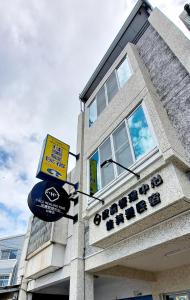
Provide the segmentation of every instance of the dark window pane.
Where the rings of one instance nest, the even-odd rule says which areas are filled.
[[[126,128],[125,123],[124,121],[117,129],[113,134],[114,148],[116,161],[122,165],[126,167],[128,167],[133,164],[133,159],[129,142]],[[117,165],[118,174],[122,173],[125,170]]]
[[[102,188],[114,179],[114,173],[113,164],[108,164],[110,165],[107,165],[102,168],[101,169],[101,174]],[[101,164],[106,160],[112,158],[112,153],[111,149],[110,138],[108,138],[100,147],[100,164]]]
[[[92,195],[96,193],[99,190],[100,186],[100,182],[99,165],[99,157],[98,152],[99,151],[95,152],[93,156],[91,157],[89,161],[90,165],[90,194]]]
[[[97,116],[99,116],[106,106],[106,101],[105,90],[104,85],[99,91],[97,94],[96,98],[97,104]]]
[[[97,107],[95,99],[90,105],[89,108],[89,126],[90,128],[95,121],[96,121],[97,117]]]
[[[4,287],[8,285],[9,277],[9,275],[0,275],[0,287]]]
[[[110,102],[117,92],[118,90],[118,86],[115,72],[113,72],[110,76],[106,82],[107,92],[108,98],[108,102]]]
[[[121,63],[117,69],[117,71],[120,87],[122,88],[127,81],[130,77],[132,73],[131,72],[127,58],[125,58],[125,60]]]
[[[17,250],[11,250],[10,253],[9,259],[16,259],[17,255]]]
[[[136,159],[140,158],[141,157],[145,154],[147,153],[154,148],[155,144],[155,142],[153,138],[146,119],[142,106],[139,106],[131,116],[128,120],[129,128],[130,133],[133,146]]]

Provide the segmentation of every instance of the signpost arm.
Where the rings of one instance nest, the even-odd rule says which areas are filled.
[[[89,197],[97,200],[101,202],[103,203],[101,204],[104,204],[104,200],[93,196],[81,191],[78,191],[77,189],[76,193],[79,193],[85,195]]]
[[[77,182],[78,183],[74,183],[76,184],[66,181],[63,182],[74,187],[75,189],[74,195],[75,193],[79,193],[87,196],[94,199],[99,201],[103,203],[101,204],[104,204],[104,200],[93,196],[89,194],[78,190],[79,183]]]
[[[80,153],[76,154],[75,154],[71,152],[68,153],[76,158],[76,160],[79,160],[80,156]]]
[[[107,159],[109,160],[105,160],[101,165],[101,169],[102,168],[110,163],[113,163],[124,169],[133,174],[137,177],[138,181],[140,179],[140,175],[139,174],[134,172],[128,168],[125,167],[119,163],[111,159]]]

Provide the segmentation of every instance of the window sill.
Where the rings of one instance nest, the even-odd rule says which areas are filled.
[[[129,180],[135,176],[127,171],[125,171],[122,173],[115,179],[98,192],[94,194],[95,197],[104,199],[106,198],[115,191],[120,188],[120,186],[124,184]],[[138,173],[142,172],[144,169],[156,160],[161,157],[161,155],[158,148],[156,147],[148,153],[133,164],[130,169],[137,172]],[[90,210],[100,202],[97,200],[92,199],[88,201],[88,205],[86,209],[86,210]]]

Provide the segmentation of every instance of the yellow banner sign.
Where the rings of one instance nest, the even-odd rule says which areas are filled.
[[[42,156],[40,160],[39,166],[37,174],[37,177],[41,179],[46,179],[47,175],[54,177],[57,179],[64,181],[67,179],[68,158],[69,154],[69,145],[68,145],[61,141],[49,135],[47,135],[45,142],[43,151]]]
[[[96,193],[97,191],[97,161],[92,159],[90,161],[90,194],[92,195]]]

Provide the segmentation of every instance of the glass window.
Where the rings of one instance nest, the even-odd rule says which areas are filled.
[[[106,106],[112,99],[116,94],[118,92],[119,88],[122,88],[129,78],[131,76],[132,72],[129,65],[127,58],[125,56],[125,58],[120,64],[112,73],[106,82],[99,91],[96,96],[96,99],[90,104],[89,109],[89,127],[93,126],[92,125],[96,120],[98,116],[99,116]],[[117,71],[117,76],[116,74]]]
[[[114,171],[113,164],[110,164],[102,168],[101,169],[101,175],[102,187],[103,187],[108,184],[108,183],[114,179]],[[112,158],[112,151],[111,147],[110,138],[108,138],[100,147],[100,163],[101,165],[104,161],[109,159]]]
[[[97,107],[96,100],[95,100],[90,104],[89,109],[89,126],[90,128],[95,121],[96,121],[97,117]]]
[[[131,138],[134,151],[135,155],[135,158],[138,159],[147,153],[155,146],[155,142],[153,138],[150,130],[148,126],[142,106],[139,106],[131,116],[128,120],[128,124]]]
[[[3,260],[12,259],[16,259],[17,255],[17,250],[7,249],[3,250],[1,250],[1,252],[0,259]]]
[[[103,86],[99,91],[97,94],[96,98],[97,104],[97,116],[99,116],[106,106],[106,98],[105,91],[105,87]]]
[[[5,250],[1,250],[1,258],[0,256],[1,260],[4,260],[9,259],[10,251],[11,250],[7,249]]]
[[[125,58],[122,63],[121,63],[117,69],[118,78],[119,82],[120,88],[122,88],[126,82],[127,82],[130,77],[132,73],[131,72],[127,58]]]
[[[129,142],[126,126],[124,121],[114,132],[113,135],[114,149],[116,161],[122,165],[126,167],[129,167],[133,162],[133,158]],[[118,174],[122,173],[125,170],[117,165]]]
[[[4,287],[8,285],[9,279],[9,275],[0,275],[0,287]]]
[[[17,255],[17,252],[19,251],[15,250],[11,250],[10,253],[9,259],[16,259]]]
[[[101,164],[105,161],[111,158],[125,167],[128,168],[133,165],[133,163],[144,155],[151,151],[155,146],[155,141],[151,133],[142,105],[140,105],[131,115],[128,119],[124,120],[120,125],[99,147],[89,160],[90,172],[90,194],[93,195],[102,188],[106,186],[109,182],[113,181],[115,177],[119,176],[124,170],[123,168],[113,163],[107,164],[104,167],[100,168]]]
[[[97,150],[92,157],[91,157],[89,161],[90,165],[90,195],[92,195],[97,192],[100,188],[100,177],[99,170],[100,172],[99,165],[99,154]]]
[[[118,86],[116,76],[115,70],[110,76],[106,82],[107,94],[108,98],[108,102],[110,102],[117,92],[118,90]]]

